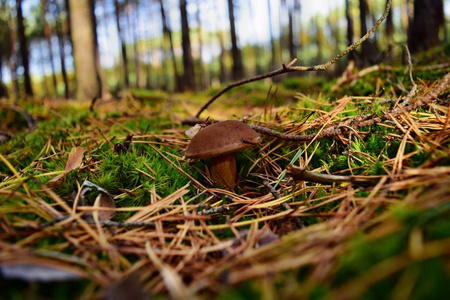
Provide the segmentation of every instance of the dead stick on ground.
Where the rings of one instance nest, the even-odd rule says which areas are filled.
[[[331,59],[325,63],[320,65],[312,66],[293,66],[297,60],[296,58],[286,65],[282,64],[282,68],[260,75],[236,82],[230,84],[210,99],[205,105],[201,107],[195,117],[199,118],[202,112],[218,98],[226,92],[231,89],[238,86],[248,83],[276,76],[282,74],[290,72],[309,71],[322,71],[326,70],[337,61],[344,56],[355,49],[364,42],[376,31],[379,26],[385,19],[389,13],[392,4],[392,0],[390,0],[387,4],[384,12],[374,25],[364,36]]]
[[[302,168],[296,167],[288,164],[287,169],[287,174],[297,181],[305,181],[318,183],[325,184],[333,184],[338,183],[349,182],[355,185],[371,186],[376,184],[379,178],[364,177],[348,176],[343,176],[323,174],[312,172]]]
[[[268,181],[264,180],[263,182],[264,186],[266,186],[274,197],[276,199],[280,199],[281,197],[278,193],[273,186],[270,185]],[[293,217],[293,220],[299,229],[302,228],[306,227],[305,226],[299,217]],[[292,208],[286,203],[282,203],[280,206],[284,211],[291,210]]]
[[[450,87],[450,72],[444,76],[430,92],[424,96],[417,98],[415,102],[403,107],[398,107],[381,116],[371,115],[365,115],[350,119],[339,124],[333,125],[323,130],[319,133],[314,133],[306,135],[296,135],[281,133],[275,130],[266,127],[254,125],[248,125],[259,133],[287,141],[292,141],[301,142],[310,141],[314,139],[322,139],[337,136],[349,130],[349,127],[355,129],[366,126],[374,125],[382,122],[386,120],[391,116],[395,117],[409,112],[433,101]],[[185,119],[183,124],[192,124],[203,123],[204,120],[197,118]]]

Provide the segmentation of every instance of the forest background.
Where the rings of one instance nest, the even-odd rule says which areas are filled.
[[[105,0],[73,1],[73,8],[69,0],[2,0],[0,6],[0,83],[3,87],[1,93],[16,98],[26,95],[90,99],[111,93],[115,94],[124,89],[158,89],[171,92],[204,90],[211,87],[218,88],[221,84],[270,71],[298,57],[301,66],[321,63],[353,42],[371,27],[386,5],[386,0],[334,1],[267,0],[215,1],[203,0],[179,1]],[[348,59],[356,60],[359,67],[405,57],[403,45],[407,42],[412,53],[427,49],[449,40],[449,28],[450,2],[441,0],[394,0],[392,10],[383,26],[357,51],[350,53]],[[82,25],[92,31],[92,36],[77,36],[75,41],[71,29]],[[347,64],[347,60],[341,60],[327,72],[330,76],[342,72]],[[72,43],[80,44],[81,52],[74,54]],[[75,77],[76,61],[80,61],[80,77]],[[77,86],[86,92],[74,94]]]

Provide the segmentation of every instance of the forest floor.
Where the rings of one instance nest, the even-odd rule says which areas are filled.
[[[375,66],[362,70],[350,70],[345,77],[334,79],[316,76],[286,77],[278,84],[255,83],[238,87],[218,99],[202,116],[217,120],[243,120],[260,133],[261,143],[237,154],[238,182],[233,191],[220,187],[209,178],[208,161],[187,161],[183,155],[191,139],[184,132],[192,126],[181,122],[192,115],[217,91],[168,95],[164,92],[137,90],[124,93],[120,100],[98,101],[92,109],[91,103],[43,99],[16,101],[0,100],[0,244],[1,298],[57,299],[110,297],[123,295],[140,300],[148,292],[154,297],[239,299],[310,298],[346,299],[350,298],[437,299],[450,293],[450,112],[449,108],[450,50],[448,46],[414,58],[411,79],[408,66]]]

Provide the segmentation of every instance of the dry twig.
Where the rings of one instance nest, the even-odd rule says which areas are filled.
[[[297,59],[292,60],[291,62],[286,65],[282,64],[282,68],[260,75],[233,83],[230,84],[214,96],[204,105],[200,109],[194,117],[199,118],[202,112],[218,98],[226,92],[232,88],[252,82],[261,80],[267,78],[273,77],[278,75],[291,72],[308,71],[326,71],[329,67],[335,63],[341,58],[357,48],[360,45],[364,42],[373,34],[388,15],[392,4],[392,0],[390,0],[386,5],[385,10],[382,15],[377,21],[374,25],[365,35],[341,52],[339,53],[324,64],[313,66],[292,66],[296,63]]]

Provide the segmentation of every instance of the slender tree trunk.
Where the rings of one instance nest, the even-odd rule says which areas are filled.
[[[152,88],[151,81],[151,75],[152,71],[151,64],[149,61],[146,66],[146,83],[145,85],[146,89],[150,89]],[[151,62],[151,57],[152,57],[150,45],[148,45],[147,54]]]
[[[67,74],[66,70],[65,57],[65,53],[64,36],[63,36],[61,20],[59,4],[55,1],[56,15],[55,14],[56,26],[56,30],[58,41],[60,58],[61,72],[64,84],[64,93],[65,99],[69,99],[69,86]]]
[[[255,43],[253,47],[255,58],[255,73],[257,74],[261,74],[263,73],[263,69],[260,62],[261,53],[258,40],[257,41],[256,26],[259,26],[259,24],[254,24],[256,23],[252,7],[252,0],[249,0],[249,5],[250,9],[249,10],[250,16],[250,20],[252,20],[251,29],[252,27],[252,34],[255,38]]]
[[[442,25],[444,25],[444,17],[443,0],[414,0],[414,17],[408,33],[408,46],[413,53],[431,48],[439,44],[439,30]]]
[[[180,0],[179,2],[181,18],[182,41],[183,59],[184,75],[183,90],[196,90],[194,65],[191,48],[189,29],[187,14],[187,4],[186,0]]]
[[[201,18],[200,12],[202,11],[200,9],[201,5],[200,0],[197,0],[197,5],[196,18],[198,26],[198,35],[199,51],[199,55],[198,64],[200,72],[200,87],[202,90],[206,89],[207,85],[207,76],[204,63],[203,60],[203,36]]]
[[[233,0],[228,0],[229,21],[230,23],[230,32],[232,44],[232,55],[233,61],[232,76],[233,80],[237,80],[242,78],[244,76],[244,72],[243,67],[242,58],[240,50],[237,44],[237,38],[235,25],[234,10]]]
[[[92,28],[92,33],[94,45],[94,53],[95,65],[97,77],[97,79],[100,84],[100,93],[98,97],[102,97],[103,94],[107,92],[106,84],[103,84],[106,82],[104,73],[100,63],[100,56],[98,39],[97,24],[97,19],[95,13],[95,4],[97,0],[89,0],[90,12],[91,21],[93,25]]]
[[[176,61],[175,53],[174,52],[174,48],[171,29],[168,27],[166,18],[165,11],[163,4],[163,0],[159,0],[160,5],[161,21],[162,19],[163,31],[164,39],[169,41],[170,51],[170,55],[172,62],[174,74],[175,82],[175,90],[180,91],[182,88],[182,84]]]
[[[115,10],[116,23],[120,44],[121,48],[122,64],[123,68],[124,84],[126,89],[130,89],[129,78],[128,67],[127,56],[127,52],[123,34],[121,26],[120,17],[120,9],[119,2],[118,0],[114,0]]]
[[[66,28],[65,35],[67,36],[69,43],[70,48],[70,52],[72,52],[72,43],[71,24],[71,16],[69,6],[69,0],[64,0],[64,7],[63,9],[66,13],[66,23],[65,21]],[[69,53],[72,55],[73,55],[73,53]]]
[[[392,59],[393,51],[394,40],[393,37],[394,28],[393,21],[393,16],[392,9],[391,9],[386,19],[385,36],[385,45],[387,45],[387,57],[390,61]],[[388,4],[389,0],[386,0],[386,5]]]
[[[35,42],[37,42],[39,50],[40,64],[40,65],[42,76],[41,86],[43,86],[44,91],[44,95],[47,96],[49,95],[49,89],[47,81],[47,78],[45,70],[45,57],[43,49],[42,44],[43,41],[39,40]]]
[[[52,34],[51,28],[46,19],[46,15],[48,11],[48,1],[46,0],[41,0],[42,10],[42,15],[44,26],[44,33],[47,43],[49,57],[49,61],[51,66],[52,72],[52,79],[55,96],[57,93],[57,83],[55,67],[54,60],[54,56],[52,44],[51,40]]]
[[[280,31],[279,40],[279,61],[283,63],[285,58],[284,57],[283,53],[286,47],[285,36],[284,34],[285,30],[285,24],[284,20],[286,19],[286,15],[289,19],[289,12],[287,11],[287,7],[286,0],[282,0],[280,1],[279,20]]]
[[[293,21],[296,20],[293,24],[293,31],[294,37],[297,37],[297,43],[296,47],[294,44],[295,56],[296,58],[298,54],[298,51],[302,48],[301,37],[300,23],[301,13],[301,7],[300,0],[294,0],[293,17]]]
[[[354,31],[353,18],[351,13],[350,0],[345,0],[345,11],[347,23],[347,44],[348,46],[352,44],[353,44],[354,35]],[[355,59],[355,55],[354,51],[351,51],[349,54],[349,60],[353,60]]]
[[[16,43],[17,39],[16,34],[16,27],[10,10],[9,14],[9,18],[10,40],[10,48],[8,52],[8,65],[10,72],[11,77],[12,87],[13,94],[15,99],[18,99],[20,96],[20,88],[18,83],[17,72],[17,50]]]
[[[80,100],[93,99],[101,95],[101,83],[99,78],[98,65],[98,61],[96,45],[97,43],[95,33],[95,23],[92,14],[93,2],[90,0],[70,0],[69,4],[71,15],[72,39],[73,47],[76,87],[76,99]]]
[[[134,87],[138,88],[139,86],[140,75],[139,72],[139,55],[137,49],[137,38],[135,24],[130,19],[130,15],[135,21],[135,19],[132,15],[134,10],[133,5],[132,3],[131,5],[129,0],[125,0],[125,12],[127,27],[127,31],[128,35],[132,41],[133,56],[134,70],[135,78]]]
[[[131,11],[135,13],[133,20],[134,20],[132,28],[133,42],[134,55],[134,59],[136,78],[136,87],[140,89],[140,82],[141,78],[140,73],[140,57],[139,50],[138,46],[139,38],[137,30],[138,28],[138,24],[140,24],[139,15],[139,0],[135,0],[134,3],[135,8]]]
[[[360,16],[360,35],[363,36],[367,31],[367,22],[366,18],[368,14],[368,7],[367,0],[359,0]],[[370,46],[367,40],[366,42],[361,45],[361,56],[362,64],[365,65],[367,64],[369,57],[369,48]]]
[[[319,64],[323,62],[323,57],[324,57],[323,53],[324,43],[324,37],[323,30],[321,27],[317,15],[314,19],[315,28],[316,38],[317,50],[318,48],[317,57],[317,63]]]
[[[293,24],[293,14],[291,9],[289,9],[288,14],[288,19],[289,23],[288,28],[289,26],[288,39],[289,43],[288,44],[290,58],[289,59],[291,60],[295,58],[296,58],[295,49],[294,39]]]
[[[219,24],[219,21],[217,17],[216,19],[216,24],[215,22],[217,32],[218,34],[218,39],[220,46],[219,64],[220,68],[219,80],[223,83],[224,82],[228,80],[227,76],[225,60],[226,56],[226,52],[224,40],[224,36],[223,32],[218,24]],[[214,6],[215,14],[219,16],[219,13],[216,0],[215,2],[214,0]]]
[[[277,64],[276,59],[276,49],[274,37],[273,33],[272,22],[272,18],[270,0],[267,0],[268,18],[269,18],[268,22],[269,28],[269,32],[271,47],[271,70],[275,69]]]
[[[369,38],[366,42],[362,44],[361,53],[361,63],[363,66],[368,64],[372,64],[378,62],[379,58],[379,54],[377,42],[375,34],[373,37]],[[370,11],[367,0],[359,0],[360,8],[360,16],[361,36],[367,33],[367,19],[370,15]]]
[[[24,69],[24,74],[25,92],[27,96],[32,96],[33,94],[31,82],[30,70],[29,61],[29,56],[28,41],[25,32],[24,20],[23,16],[22,7],[22,0],[16,0],[17,16],[17,24],[18,22],[17,28],[19,40],[22,65]]]
[[[331,11],[328,16],[327,19],[328,30],[330,31],[332,39],[331,44],[335,46],[334,47],[333,51],[338,54],[339,50],[340,38],[339,33],[338,18],[335,11]]]
[[[3,62],[3,58],[0,54],[0,98],[4,98],[2,97],[8,98],[8,94],[6,86],[4,85],[3,78]]]

